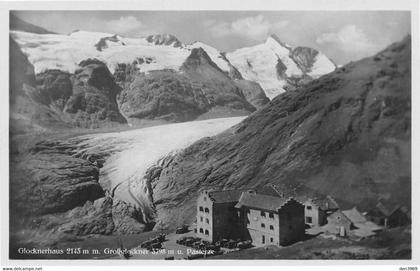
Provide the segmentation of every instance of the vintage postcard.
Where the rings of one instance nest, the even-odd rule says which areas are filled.
[[[303,0],[300,9],[280,2],[267,6],[253,2],[228,6],[217,1],[190,7],[183,1],[162,1],[153,5],[105,3],[103,8],[93,2],[86,6],[54,3],[10,3],[3,11],[8,28],[4,41],[9,61],[4,81],[9,80],[7,96],[9,142],[8,159],[3,180],[6,194],[3,218],[8,226],[4,238],[2,255],[12,266],[14,261],[35,266],[47,266],[44,260],[57,261],[96,260],[97,265],[112,260],[137,265],[153,260],[169,266],[176,260],[210,265],[214,262],[274,260],[277,265],[293,259],[303,266],[313,259],[323,263],[340,260],[385,264],[391,260],[404,260],[398,264],[416,271],[413,233],[415,229],[414,179],[412,175],[412,96],[413,55],[418,48],[416,1],[402,1],[398,4],[368,7],[362,5],[337,8],[338,1],[328,1],[334,8],[306,4]]]

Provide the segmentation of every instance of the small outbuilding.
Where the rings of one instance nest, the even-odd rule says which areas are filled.
[[[366,213],[366,218],[371,221],[380,226],[387,228],[402,226],[409,224],[411,220],[411,214],[406,206],[397,204],[390,201],[380,200],[377,205]]]
[[[344,237],[348,236],[350,232],[353,228],[354,226],[350,219],[340,210],[338,210],[333,213],[327,218],[328,222],[324,227],[326,233],[334,234],[339,236]]]

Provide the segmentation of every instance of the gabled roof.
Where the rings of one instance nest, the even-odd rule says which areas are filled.
[[[376,207],[382,214],[386,216],[390,216],[392,214],[397,210],[401,207],[400,206],[383,200],[380,200],[376,206]]]
[[[301,196],[297,196],[297,200],[303,204],[309,201],[313,204],[317,206],[322,210],[324,211],[331,210],[339,209],[339,206],[337,202],[330,196],[329,195],[325,196],[318,195],[313,197],[305,195],[299,195]]]
[[[281,208],[292,198],[270,196],[268,195],[256,194],[244,192],[241,196],[238,203],[237,203],[235,207],[240,208],[244,206],[251,208],[265,210],[276,211]]]
[[[257,190],[257,194],[267,195],[272,196],[278,197],[280,196],[281,198],[282,194],[271,184],[268,184]]]
[[[217,203],[221,203],[238,202],[239,199],[243,190],[225,190],[221,191],[209,191],[208,194],[209,198],[214,202]]]
[[[329,216],[327,218],[328,222],[329,221],[332,219],[336,220],[334,221],[337,222],[342,223],[346,222],[350,224],[352,224],[352,222],[341,210],[337,210]],[[343,220],[339,220],[335,219],[339,216],[343,218]]]
[[[354,208],[347,210],[342,211],[342,212],[351,222],[355,224],[358,223],[365,223],[367,220],[356,208],[355,206]]]

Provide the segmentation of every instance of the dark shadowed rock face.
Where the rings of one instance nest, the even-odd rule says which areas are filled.
[[[49,31],[41,27],[28,23],[24,21],[12,14],[10,14],[10,22],[9,29],[12,30],[24,31],[27,32],[39,34],[54,34],[54,32]]]
[[[126,122],[125,118],[120,114],[116,98],[121,89],[116,83],[105,64],[96,59],[88,59],[81,62],[77,71],[73,74],[57,70],[47,70],[35,76],[33,68],[16,43],[10,38],[10,53],[11,57],[10,66],[10,113],[12,121],[11,126],[12,130],[26,132],[34,130],[44,130],[54,128],[69,128],[73,126],[88,128],[103,126]]]
[[[176,47],[182,47],[183,45],[176,37],[170,34],[158,34],[156,35],[149,35],[146,39],[148,42],[157,45],[164,45]]]
[[[347,65],[310,83],[294,92],[287,92],[278,96],[266,106],[236,126],[218,136],[201,140],[170,159],[170,163],[160,169],[160,174],[152,180],[153,194],[159,218],[159,225],[174,225],[193,221],[197,192],[202,189],[222,189],[252,187],[259,187],[269,183],[289,187],[302,193],[312,191],[331,195],[340,201],[343,208],[356,205],[362,209],[369,207],[380,197],[391,198],[410,206],[411,158],[411,41],[409,37],[374,56]]]
[[[290,51],[290,56],[296,63],[301,70],[306,73],[310,72],[313,65],[316,57],[319,53],[318,51],[312,48],[306,47],[297,47]]]
[[[173,122],[187,121],[203,117],[246,115],[268,102],[263,91],[258,84],[243,80],[233,80],[214,63],[203,49],[197,48],[192,50],[190,55],[181,67],[181,72],[170,70],[152,71],[146,74],[142,73],[135,68],[135,64],[120,64],[114,74],[117,81],[123,89],[118,98],[121,112],[133,122],[143,119],[163,120]]]
[[[190,54],[184,62],[181,68],[181,70],[186,70],[184,71],[193,70],[198,68],[201,66],[207,66],[207,65],[220,72],[223,74],[225,73],[211,60],[211,59],[205,51],[205,50],[200,47],[198,48],[194,48],[192,49]]]
[[[104,50],[104,49],[108,48],[108,43],[116,43],[120,45],[125,46],[125,43],[121,41],[120,40],[118,35],[113,35],[113,36],[101,38],[98,42],[94,45],[97,50],[100,51]]]
[[[99,171],[97,167],[88,161],[72,156],[71,149],[67,146],[61,146],[54,143],[37,144],[38,145],[20,164],[13,165],[17,167],[13,169],[14,181],[10,195],[12,203],[14,202],[13,210],[20,214],[24,213],[33,215],[37,215],[66,211],[78,206],[82,206],[86,201],[91,200],[91,201],[104,196],[104,192],[98,182]]]
[[[100,234],[107,235],[116,233],[121,234],[135,234],[140,233],[147,229],[141,211],[133,206],[111,197],[101,186],[99,182],[99,170],[102,166],[108,154],[99,152],[92,153],[84,152],[77,148],[80,139],[75,138],[69,141],[41,141],[31,148],[29,152],[21,155],[18,159],[13,158],[10,167],[11,172],[10,197],[10,219],[12,227],[11,234],[26,233],[21,242],[30,242],[28,238],[42,246],[48,246],[60,240],[93,234]],[[36,234],[32,236],[31,232]]]
[[[199,89],[194,87],[186,77],[174,71],[157,71],[146,74],[138,75],[132,83],[123,91],[119,97],[120,109],[129,119],[155,119],[159,118],[171,121],[182,121],[191,120],[195,118],[199,115],[207,111],[210,107],[210,103],[203,93]]]
[[[24,133],[32,131],[41,131],[45,130],[45,127],[68,128],[68,127],[62,120],[59,113],[42,103],[50,98],[43,97],[36,88],[36,79],[33,66],[22,52],[14,40],[10,37],[10,83],[9,87],[10,101],[10,131],[13,133]]]
[[[251,105],[235,82],[216,65],[202,48],[194,48],[191,52],[190,56],[186,59],[181,68],[181,70],[195,85],[199,86],[209,100],[216,105],[221,106],[225,106],[233,109],[251,112],[255,111],[255,107]],[[254,89],[258,92],[257,88]]]
[[[126,121],[119,111],[115,96],[120,92],[120,87],[115,83],[113,78],[105,64],[95,59],[89,59],[81,62],[80,67],[74,74],[71,74],[56,70],[48,70],[36,76],[36,87],[39,92],[37,100],[48,106],[57,106],[62,110],[63,118],[76,126],[89,128],[99,126],[108,122],[126,123]]]
[[[39,94],[40,102],[44,104],[49,105],[52,101],[56,101],[60,99],[64,102],[72,95],[72,87],[71,76],[69,73],[63,72],[59,70],[50,70],[36,75],[36,83]]]
[[[269,100],[265,94],[264,90],[262,89],[258,83],[252,81],[246,80],[241,80],[237,79],[239,80],[235,80],[235,83],[241,91],[248,102],[252,105],[257,109],[259,109],[268,104],[270,100]]]
[[[16,95],[23,95],[23,85],[25,84],[30,86],[35,83],[35,77],[33,65],[29,62],[27,58],[20,49],[17,43],[10,37],[9,40],[9,47],[10,59],[9,57],[10,71],[9,76],[10,86],[9,90],[11,102],[14,102]]]
[[[277,60],[276,69],[277,77],[280,79],[287,79],[287,75],[285,73],[287,69],[287,68],[284,64],[280,59]]]

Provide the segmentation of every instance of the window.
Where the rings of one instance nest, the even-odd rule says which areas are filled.
[[[203,228],[200,228],[199,231],[201,233],[203,233]]]
[[[206,228],[205,233],[205,235],[209,235],[209,232]]]
[[[263,234],[262,239],[262,244],[265,244],[265,236]]]
[[[206,217],[205,221],[208,225],[209,223],[209,219],[207,218]]]
[[[312,206],[308,205],[306,207],[307,210],[312,210]]]
[[[261,228],[265,228],[265,224],[263,223],[261,223]]]
[[[207,207],[203,210],[205,210],[205,213],[209,213],[209,209]]]
[[[261,211],[261,215],[262,217],[266,217],[265,212],[263,211]]]
[[[274,230],[274,226],[272,225],[269,226],[270,230]]]
[[[203,217],[200,217],[200,222],[203,222]]]
[[[269,218],[274,218],[274,214],[270,212],[269,214]]]
[[[275,240],[271,237],[270,239],[270,243],[273,243],[274,241]]]
[[[200,206],[199,209],[199,211],[203,212],[204,211],[202,206]]]
[[[306,223],[312,223],[312,217],[307,216],[305,219],[306,219]]]

